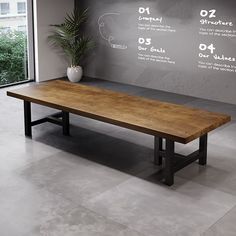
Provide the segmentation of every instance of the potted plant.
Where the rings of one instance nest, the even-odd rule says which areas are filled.
[[[88,50],[94,47],[94,42],[88,37],[84,36],[81,32],[81,28],[82,24],[86,22],[87,18],[88,9],[81,11],[75,9],[73,13],[67,14],[64,20],[64,23],[57,25],[51,25],[54,29],[49,37],[48,37],[53,46],[61,48],[63,52],[70,61],[70,67],[67,68],[67,76],[71,82],[77,82],[81,80],[83,72],[81,65],[81,60],[85,54]]]

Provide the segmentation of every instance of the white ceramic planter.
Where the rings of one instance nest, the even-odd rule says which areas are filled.
[[[67,76],[70,81],[74,83],[79,82],[81,79],[83,74],[83,70],[82,67],[78,66],[74,67],[68,67],[67,70]]]

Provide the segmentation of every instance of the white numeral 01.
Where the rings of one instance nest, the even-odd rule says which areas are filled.
[[[141,38],[138,39],[139,44],[151,45],[151,38],[145,38],[147,39]]]
[[[140,7],[139,9],[139,13],[142,14],[147,13],[149,16],[150,12],[150,8],[149,7],[145,8],[144,7]]]
[[[205,44],[201,44],[200,43],[199,48],[201,51],[206,51],[207,49],[211,51],[211,54],[213,54],[215,49],[216,49],[213,44],[211,44],[208,46]]]
[[[213,9],[208,11],[206,10],[201,10],[200,14],[202,17],[206,17],[209,16],[209,18],[215,18],[216,17],[216,13],[215,15],[216,11],[217,10]]]

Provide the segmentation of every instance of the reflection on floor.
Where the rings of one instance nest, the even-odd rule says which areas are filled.
[[[0,90],[0,227],[0,236],[35,236],[39,235],[72,236],[129,236],[202,235],[236,235],[236,120],[236,106],[169,93],[113,83],[100,80],[87,80],[82,83],[155,99],[227,113],[233,115],[233,122],[211,133],[209,137],[209,162],[207,167],[201,167],[196,164],[190,166],[177,173],[176,183],[173,187],[169,188],[161,184],[156,175],[158,168],[153,165],[153,137],[147,135],[73,115],[71,117],[71,137],[63,137],[60,127],[50,124],[46,124],[33,128],[33,140],[23,137],[23,117],[22,102],[5,96],[6,89]],[[53,110],[34,105],[33,110],[34,118],[49,114]],[[192,151],[196,145],[195,141],[186,146],[178,145],[178,150],[184,153]]]

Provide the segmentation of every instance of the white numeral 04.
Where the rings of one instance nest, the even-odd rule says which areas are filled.
[[[207,49],[210,50],[211,54],[213,54],[215,49],[216,49],[213,44],[211,44],[208,46],[205,44],[201,44],[200,43],[199,48],[201,51],[206,51]]]

